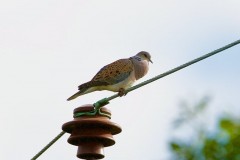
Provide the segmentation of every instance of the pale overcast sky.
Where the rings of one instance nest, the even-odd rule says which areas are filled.
[[[160,0],[123,0],[119,1],[109,0],[70,0],[66,1],[60,0],[10,0],[6,1],[0,0],[0,67],[1,71],[0,96],[0,123],[1,127],[0,140],[0,160],[26,160],[31,158],[61,131],[62,124],[72,120],[72,112],[74,108],[86,104],[93,103],[98,100],[113,95],[109,91],[96,92],[80,97],[73,101],[67,102],[66,99],[76,91],[78,85],[91,79],[101,67],[118,59],[130,57],[143,50],[150,52],[154,63],[150,65],[150,71],[141,81],[146,80],[186,62],[234,41],[240,38],[240,0],[204,0],[200,1],[192,0],[170,0],[166,1]],[[168,141],[173,135],[172,121],[177,117],[179,104],[183,100],[194,102],[209,94],[212,98],[210,116],[222,111],[239,113],[240,103],[239,92],[240,70],[240,46],[236,46],[219,54],[130,93],[125,97],[115,99],[107,106],[112,112],[112,121],[119,124],[123,129],[122,133],[115,136],[116,143],[113,147],[105,148],[105,160],[169,160]],[[77,147],[66,143],[70,134],[65,134],[61,139],[39,158],[39,160],[66,159],[76,159]]]

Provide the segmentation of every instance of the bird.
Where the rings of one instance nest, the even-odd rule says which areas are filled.
[[[126,95],[125,90],[133,85],[134,82],[139,79],[146,75],[149,69],[149,62],[153,63],[151,59],[151,55],[147,52],[146,51],[142,51],[136,54],[136,55],[129,58],[121,59],[115,61],[101,68],[93,78],[88,82],[82,84],[78,86],[78,90],[80,90],[66,100],[68,101],[72,100],[82,95],[96,91],[106,90],[110,91],[117,92],[120,97],[124,95]]]

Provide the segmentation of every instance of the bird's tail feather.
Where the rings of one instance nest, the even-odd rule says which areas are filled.
[[[83,84],[78,87],[79,91],[67,99],[69,101],[74,99],[78,97],[79,96],[92,92],[97,90],[96,86],[102,85],[107,83],[106,82],[90,81],[88,82],[87,82]]]
[[[77,97],[82,95],[83,93],[80,91],[79,91],[73,95],[66,100],[69,101],[74,99],[77,98]]]

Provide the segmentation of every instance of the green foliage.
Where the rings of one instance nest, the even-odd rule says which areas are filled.
[[[196,123],[197,127],[199,127],[194,134],[187,139],[175,139],[170,142],[170,148],[172,152],[172,159],[177,160],[240,160],[240,120],[228,115],[229,116],[222,116],[218,121],[218,125],[215,131],[209,131],[200,123]],[[192,116],[189,120],[192,122]],[[185,123],[188,122],[185,118]],[[207,103],[204,104],[207,105]]]
[[[236,119],[229,117],[224,117],[219,120],[219,127],[216,133],[213,137],[206,137],[204,140],[203,153],[206,158],[206,159],[213,160],[219,159],[226,160],[240,160],[240,121]]]

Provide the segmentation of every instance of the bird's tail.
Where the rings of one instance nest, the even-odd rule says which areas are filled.
[[[102,84],[96,81],[90,81],[88,82],[87,82],[83,84],[78,87],[79,91],[67,99],[67,101],[73,100],[74,99],[78,97],[79,96],[92,92],[97,90],[96,86],[100,84]]]
[[[84,94],[80,91],[79,91],[73,95],[66,100],[69,101],[74,99],[78,97],[79,96],[83,95]]]

